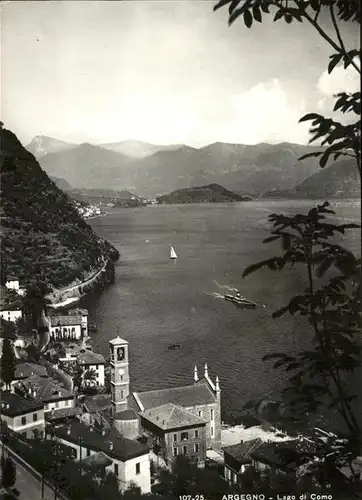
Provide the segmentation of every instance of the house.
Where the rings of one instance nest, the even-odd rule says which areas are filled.
[[[264,442],[260,439],[256,439],[249,441],[240,443],[224,448],[224,474],[227,481],[234,483],[238,483],[242,475],[248,467],[252,466],[257,470],[261,471],[272,468],[286,474],[295,474],[303,464],[314,457],[316,450],[316,443],[308,439],[299,438],[293,440],[277,442]]]
[[[44,366],[33,363],[27,362],[16,364],[15,368],[15,372],[14,381],[24,380],[31,376],[36,375],[42,377],[46,377],[48,376],[46,368]]]
[[[160,446],[162,457],[168,465],[173,459],[179,455],[185,455],[201,467],[205,465],[206,451],[206,430],[207,420],[203,419],[180,406],[168,402],[167,404],[139,413],[141,430],[149,436],[152,447],[156,445]]]
[[[151,489],[150,464],[149,448],[137,441],[126,438],[120,435],[118,431],[112,428],[108,429],[98,429],[94,426],[88,425],[78,419],[74,419],[66,425],[55,426],[54,431],[54,437],[63,444],[73,449],[74,458],[91,467],[102,467],[107,472],[113,472],[118,478],[120,491],[124,491],[132,484],[138,486],[143,494],[150,493]]]
[[[5,320],[11,322],[15,322],[23,317],[22,308],[22,299],[18,295],[15,290],[5,287],[1,287],[0,300],[0,317]]]
[[[20,288],[20,283],[18,278],[16,277],[9,277],[5,283],[5,287],[9,290],[15,291],[17,294],[22,296],[25,295],[25,290],[24,288]]]
[[[8,392],[1,392],[1,410],[0,414],[3,421],[5,421],[10,429],[21,434],[23,437],[32,438],[33,436],[33,431],[44,431],[45,426],[44,415],[44,403],[28,398],[23,397],[20,395]]]
[[[44,411],[45,413],[62,409],[75,407],[75,398],[74,394],[62,387],[54,380],[48,377],[44,377],[37,375],[32,375],[26,379],[19,381],[14,384],[14,392],[30,396],[35,400],[44,404]]]
[[[100,354],[87,350],[82,350],[85,352],[80,352],[77,358],[77,364],[83,368],[83,375],[88,371],[93,371],[95,375],[95,380],[88,380],[83,378],[83,384],[89,386],[105,386],[105,361],[104,357]]]
[[[66,316],[51,316],[48,318],[49,332],[51,338],[58,340],[78,340],[82,338],[82,315],[68,315]]]
[[[81,322],[82,334],[83,338],[88,336],[88,310],[86,309],[80,308],[76,308],[68,311],[68,315],[75,316],[81,316]]]
[[[219,381],[217,376],[215,385],[211,380],[208,374],[208,368],[205,363],[204,377],[199,379],[196,366],[194,370],[194,384],[178,387],[141,392],[134,392],[129,395],[128,400],[128,407],[140,413],[160,407],[169,403],[179,406],[201,419],[206,420],[206,446],[208,450],[212,448],[219,449],[221,440],[221,426],[220,389]]]

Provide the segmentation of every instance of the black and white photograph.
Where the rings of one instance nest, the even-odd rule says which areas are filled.
[[[0,313],[0,499],[15,500],[362,500],[362,367],[361,254],[361,1],[355,0],[5,0],[0,3],[1,26],[0,161],[1,242]]]

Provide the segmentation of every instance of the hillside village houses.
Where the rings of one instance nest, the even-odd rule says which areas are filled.
[[[14,323],[21,319],[23,316],[21,300],[14,290],[2,287],[0,298],[0,317],[6,321],[12,322]]]
[[[16,277],[9,277],[5,283],[5,287],[9,290],[12,290],[16,292],[17,294],[22,296],[25,295],[25,289],[20,287],[20,283],[18,278]]]
[[[86,372],[94,372],[94,379],[83,379],[82,385],[89,387],[95,386],[98,387],[103,387],[105,384],[105,372],[106,362],[103,356],[88,349],[84,348],[84,346],[77,347],[77,346],[72,345],[67,349],[65,351],[65,356],[59,357],[59,366],[67,370],[72,367],[78,366],[83,369],[83,377]]]
[[[44,431],[45,427],[44,408],[44,404],[29,398],[25,398],[17,394],[9,392],[2,392],[0,396],[1,419],[6,422],[8,428],[15,432],[20,433],[24,437],[32,438],[34,430],[40,431]]]
[[[88,337],[88,311],[85,309],[74,309],[69,311],[67,315],[50,315],[47,319],[50,337],[56,340],[77,340]]]

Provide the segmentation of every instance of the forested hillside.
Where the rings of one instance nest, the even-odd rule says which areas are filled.
[[[40,279],[52,286],[59,287],[70,284],[76,279],[80,279],[91,270],[99,267],[99,259],[103,256],[117,258],[119,253],[107,242],[98,237],[82,218],[78,214],[73,203],[66,194],[62,192],[40,167],[34,156],[25,149],[14,134],[9,130],[1,129],[1,220],[2,242],[1,250],[2,280],[11,274],[16,276],[20,279],[22,286],[26,286]]]

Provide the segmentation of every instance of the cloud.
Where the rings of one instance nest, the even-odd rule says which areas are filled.
[[[342,92],[352,93],[358,91],[360,88],[360,81],[359,74],[351,65],[346,69],[342,66],[337,66],[329,75],[326,69],[321,75],[317,84],[317,89],[322,95],[318,102],[318,107],[322,110],[333,109],[334,101],[333,95]],[[359,64],[359,61],[356,57],[353,61]]]
[[[305,112],[306,104],[304,100],[289,100],[286,92],[278,79],[259,83],[245,92],[232,96],[229,101],[229,106],[233,115],[227,127],[219,133],[228,137],[233,136],[235,141],[250,144],[255,144],[259,142],[279,142],[286,141],[304,143],[308,141],[308,126],[297,122]]]

